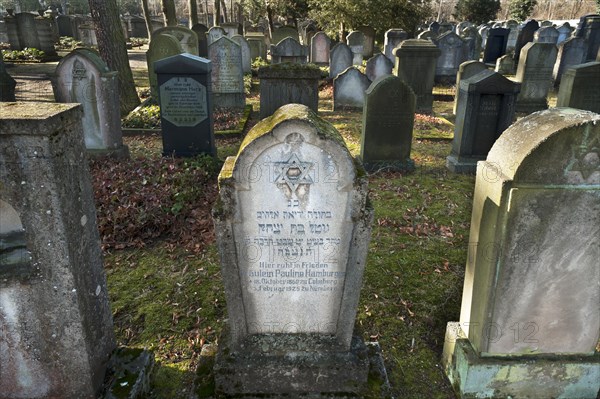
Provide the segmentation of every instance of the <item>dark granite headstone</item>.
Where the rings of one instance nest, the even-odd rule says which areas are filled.
[[[59,36],[65,36],[72,37],[74,36],[73,31],[72,22],[70,17],[66,15],[60,15],[56,17],[56,21],[58,28]]]
[[[213,129],[213,116],[211,92],[211,62],[203,58],[185,53],[160,60],[155,63],[155,68],[158,78],[163,147],[163,156],[195,156],[201,154],[216,156],[216,150]]]
[[[583,63],[586,56],[587,48],[587,44],[583,38],[579,37],[573,37],[559,44],[557,59],[554,65],[552,76],[555,88],[559,86],[562,78],[562,74],[570,67]]]
[[[483,57],[483,62],[487,64],[495,64],[497,59],[504,55],[506,51],[508,41],[508,37],[510,33],[510,29],[504,28],[493,28],[489,30],[486,44]]]
[[[522,86],[517,99],[517,112],[528,113],[548,108],[547,98],[549,90],[552,84],[552,79],[553,67],[556,61],[557,53],[556,45],[549,43],[538,43],[530,42],[522,49],[521,54],[516,75],[516,79]]]
[[[592,16],[588,16],[586,19],[584,35],[583,36],[587,43],[588,47],[588,51],[585,60],[586,62],[595,60],[596,55],[600,49],[600,15],[596,15]]]
[[[206,25],[200,24],[199,23],[192,26],[191,29],[197,34],[198,40],[198,56],[206,58],[208,55],[208,40],[207,33],[209,29]]]
[[[518,34],[517,39],[515,46],[515,65],[518,65],[521,50],[528,42],[533,42],[535,33],[539,28],[538,22],[534,20],[529,20],[522,26]]]
[[[592,111],[596,113],[600,113],[600,62],[594,61],[587,63],[574,66],[566,70],[561,81],[557,102],[557,107],[568,107]]]
[[[472,60],[474,61],[467,61],[461,64],[457,73],[456,82],[457,89],[458,87],[459,89],[461,80],[469,78],[487,69],[487,65],[482,62]],[[453,113],[456,114],[460,94],[460,90],[457,90],[455,97],[454,105],[453,109]]]

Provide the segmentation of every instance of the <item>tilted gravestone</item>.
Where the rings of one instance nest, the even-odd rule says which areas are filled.
[[[149,48],[146,53],[146,57],[148,69],[148,76],[151,93],[152,98],[158,103],[157,78],[156,74],[154,71],[154,63],[159,60],[179,54],[183,53],[184,51],[179,41],[174,36],[167,34],[160,34],[156,35],[154,33],[149,44]]]
[[[331,49],[330,56],[330,72],[329,77],[334,78],[347,69],[348,67],[352,66],[353,55],[351,50],[346,44],[342,43],[338,43]]]
[[[246,40],[243,36],[239,35],[234,35],[230,38],[239,45],[242,53],[242,67],[244,74],[251,72],[251,65],[250,48]]]
[[[559,86],[564,72],[571,67],[583,63],[586,55],[587,48],[587,44],[583,38],[573,37],[559,44],[558,49],[557,58],[553,68],[552,77],[555,87]]]
[[[115,345],[112,321],[96,219],[93,188],[87,165],[79,104],[33,103],[16,103],[0,106],[0,212],[0,396],[7,399],[28,398],[95,398],[101,391],[108,362]]]
[[[555,108],[538,112],[521,119],[504,132],[491,149],[486,160],[478,163],[460,322],[448,324],[442,363],[449,378],[460,397],[477,397],[596,398],[600,387],[600,356],[596,350],[600,331],[599,292],[600,270],[598,264],[600,241],[600,115],[570,108]]]
[[[312,65],[298,65],[287,63],[281,63],[259,68],[258,75],[260,82],[260,117],[263,118],[270,116],[283,105],[294,103],[306,105],[316,113],[318,110],[318,84],[321,74],[320,69]]]
[[[365,345],[360,337],[354,334],[354,324],[370,235],[373,212],[368,205],[366,172],[353,159],[336,129],[304,106],[291,104],[282,107],[271,117],[260,122],[248,133],[236,157],[228,157],[219,177],[219,197],[213,211],[227,302],[229,333],[220,339],[214,370],[216,390],[225,395],[252,397],[280,394],[292,396],[318,392],[324,397],[342,395],[359,396],[367,383],[369,361]]]
[[[199,47],[199,42],[197,34],[192,30],[184,27],[178,26],[166,26],[168,27],[161,28],[153,32],[152,37],[153,38],[158,35],[165,34],[171,35],[176,38],[179,42],[184,53],[188,53],[194,55],[198,55]]]
[[[517,112],[531,113],[548,107],[547,98],[548,92],[552,84],[552,74],[557,55],[557,49],[555,45],[551,43],[536,43],[530,42],[522,50],[516,76],[516,80],[522,84],[521,90],[517,99]]]
[[[422,32],[417,36],[418,39],[434,41],[433,40],[438,37],[433,32],[429,30],[426,30]]]
[[[382,53],[378,53],[367,61],[366,66],[365,73],[369,79],[373,82],[381,76],[390,75],[392,74],[393,67],[393,63]]]
[[[227,37],[223,36],[210,44],[208,50],[209,58],[212,63],[211,80],[213,100],[213,104],[215,108],[244,108],[245,104],[245,99],[243,79],[242,58],[241,49],[239,45]]]
[[[334,110],[355,109],[362,109],[364,104],[365,96],[365,92],[372,82],[357,68],[353,66],[347,69],[336,77],[333,82],[333,104]]]
[[[440,50],[440,55],[437,59],[435,75],[435,81],[439,83],[455,83],[459,66],[467,60],[467,49],[464,40],[453,32],[447,32],[437,38],[434,42]]]
[[[414,170],[414,163],[410,158],[416,99],[410,87],[399,78],[391,75],[381,77],[372,83],[366,92],[365,104],[363,110],[363,127],[361,139],[361,150],[360,155],[366,170],[388,169],[395,170]]]
[[[560,86],[557,102],[557,107],[568,107],[591,111],[596,113],[600,113],[600,62],[595,61],[570,67],[564,74]]]
[[[98,156],[109,156],[119,158],[128,157],[128,147],[123,145],[121,127],[118,84],[118,72],[109,70],[106,64],[96,52],[82,47],[71,52],[60,61],[51,80],[56,101],[62,103],[80,103],[83,111],[82,121],[85,145],[89,155]]]
[[[271,46],[271,55],[272,63],[278,63],[287,62],[303,64],[307,63],[307,58],[308,54],[307,47],[302,45],[296,40],[290,37],[287,37],[276,44]]]
[[[347,35],[346,39],[346,43],[352,52],[353,56],[353,65],[361,66],[362,65],[364,49],[365,37],[364,33],[357,31],[352,31]]]
[[[213,129],[213,114],[211,92],[211,62],[203,58],[184,53],[155,62],[155,68],[158,78],[159,105],[160,103],[163,152],[163,156],[195,156],[201,154],[216,156],[216,150]]]
[[[408,33],[400,29],[391,29],[385,32],[384,47],[384,53],[387,58],[393,63],[395,63],[395,57],[393,51],[396,47],[400,45],[400,43],[408,38]]]
[[[456,114],[456,112],[460,94],[460,84],[461,80],[469,78],[487,69],[487,65],[482,62],[478,61],[466,61],[460,65],[457,74],[456,81],[456,85],[458,89],[456,92],[453,110],[453,113]]]
[[[510,30],[503,28],[494,28],[489,30],[488,36],[485,47],[483,57],[483,62],[487,64],[495,64],[497,59],[505,54],[506,52]]]
[[[457,173],[475,173],[477,161],[484,159],[498,137],[514,121],[516,97],[520,89],[520,85],[493,71],[486,70],[461,81],[459,89],[460,93],[456,116],[454,135],[451,154],[447,158],[446,166],[451,171]]]
[[[413,39],[409,39],[402,42],[394,51],[396,58],[396,62],[394,72],[405,82],[411,87],[416,96],[416,111],[429,113],[432,111],[433,99],[433,89],[436,65],[436,61],[440,54],[440,50],[430,40]]]
[[[15,92],[16,82],[7,72],[5,67],[1,55],[0,58],[0,102],[11,102],[15,101]]]
[[[329,65],[329,60],[331,41],[329,37],[323,32],[317,32],[312,36],[310,46],[311,46],[310,55],[310,62],[319,65]]]

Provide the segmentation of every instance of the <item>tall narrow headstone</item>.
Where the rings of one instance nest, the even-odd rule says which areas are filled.
[[[440,50],[430,40],[413,39],[409,39],[402,42],[394,51],[396,58],[396,62],[394,70],[397,76],[410,86],[416,96],[416,111],[429,113],[432,111],[433,99],[433,89],[436,66],[436,61],[440,54]]]
[[[435,81],[439,83],[455,83],[456,77],[460,64],[466,61],[467,51],[464,40],[453,32],[448,32],[436,38],[435,43],[441,51],[440,56],[437,60],[435,75]]]
[[[356,29],[364,34],[363,59],[367,59],[373,56],[375,48],[375,38],[376,32],[372,27],[368,26],[361,26]]]
[[[242,67],[244,74],[251,72],[251,65],[250,48],[247,41],[243,36],[239,35],[234,35],[230,38],[239,45],[241,50],[242,56]]]
[[[557,107],[568,107],[592,111],[596,113],[600,113],[600,62],[595,61],[570,67],[563,75],[558,95],[557,103]]]
[[[519,25],[516,21],[512,20],[505,22],[505,26],[508,30],[509,28],[509,32],[507,40],[506,51],[509,52],[507,51],[513,52],[515,48],[519,32]]]
[[[211,83],[214,107],[219,108],[244,108],[245,104],[245,99],[243,79],[242,58],[241,50],[240,46],[226,36],[222,36],[214,42],[210,44],[208,48],[209,58],[212,63],[211,78]]]
[[[587,46],[585,39],[578,37],[573,37],[559,44],[558,49],[557,58],[553,70],[552,77],[555,87],[559,86],[564,72],[570,67],[583,63],[586,56]]]
[[[353,55],[353,65],[360,66],[362,65],[363,57],[364,50],[365,36],[362,32],[358,31],[351,31],[346,38],[346,43],[351,50]]]
[[[319,65],[329,65],[329,58],[331,42],[330,38],[323,32],[318,32],[313,35],[311,39],[310,62]]]
[[[371,170],[387,169],[396,170],[414,170],[414,163],[410,158],[416,99],[410,87],[399,78],[391,75],[381,77],[372,83],[366,92],[365,104],[363,110],[363,125],[360,156],[366,169]]]
[[[495,72],[486,70],[466,79],[462,79],[459,87],[460,93],[456,116],[454,135],[451,154],[447,158],[446,167],[454,173],[475,173],[477,161],[485,159],[489,151],[498,137],[514,121],[516,97],[520,89],[520,85]]]
[[[457,74],[456,81],[456,85],[458,89],[456,92],[454,104],[453,113],[456,114],[456,112],[460,94],[460,84],[461,80],[469,78],[487,69],[487,65],[482,62],[478,61],[466,61],[460,65]]]
[[[254,397],[274,395],[301,396],[317,392],[328,397],[343,395],[361,396],[367,384],[369,361],[363,341],[353,330],[370,234],[373,213],[368,204],[365,172],[353,159],[336,129],[305,106],[291,104],[282,107],[271,117],[257,124],[246,137],[236,157],[227,158],[219,178],[219,200],[213,211],[227,303],[229,332],[220,339],[214,370],[216,389],[227,396]]]
[[[522,84],[521,90],[517,99],[517,112],[523,112],[530,113],[539,110],[544,109],[548,107],[547,98],[548,92],[552,84],[552,76],[553,68],[557,55],[557,49],[555,45],[551,43],[536,43],[530,42],[522,50],[516,76],[516,80]]]
[[[367,76],[360,71],[357,67],[352,66],[347,69],[336,77],[333,82],[333,93],[334,111],[339,110],[343,110],[362,109],[365,101],[365,91],[367,90],[371,83]]]
[[[460,36],[464,40],[466,48],[466,60],[474,60],[478,61],[481,55],[482,45],[481,47],[482,40],[476,28],[472,27],[468,27],[463,30]]]
[[[154,71],[154,63],[159,60],[172,56],[183,53],[184,51],[179,41],[174,36],[167,34],[154,34],[149,44],[149,48],[146,53],[146,57],[148,69],[148,76],[151,93],[152,98],[158,103],[157,80],[156,74]]]
[[[535,31],[539,30],[539,25],[537,21],[533,20],[529,20],[520,28],[515,47],[515,64],[518,65],[521,52],[521,50],[528,42],[533,42],[534,38]]]
[[[348,67],[352,66],[353,56],[351,49],[347,45],[343,43],[338,43],[331,49],[330,56],[330,71],[329,78],[335,78],[339,74],[346,70]]]
[[[79,105],[33,102],[0,106],[0,230],[0,397],[7,399],[36,398],[96,398],[101,392],[109,359],[115,344],[94,201],[94,193],[87,165]]]
[[[393,63],[382,53],[378,53],[367,61],[366,66],[365,73],[369,79],[373,82],[379,77],[392,74],[393,67]]]
[[[35,26],[39,40],[39,45],[38,49],[44,52],[47,56],[56,56],[57,54],[54,46],[56,39],[54,30],[57,28],[55,28],[53,19],[40,17],[35,19]]]
[[[56,24],[57,22],[59,36],[65,36],[72,37],[74,36],[72,24],[71,17],[67,15],[58,15],[56,18]]]
[[[566,108],[556,108],[535,113],[519,120],[503,133],[491,149],[486,160],[478,164],[461,311],[460,323],[448,323],[442,364],[459,397],[570,398],[595,399],[600,388],[600,356],[596,350],[600,328],[599,252],[600,240],[600,165],[598,144],[600,140],[600,114]]]
[[[401,44],[400,43],[408,38],[408,34],[404,31],[400,29],[391,29],[385,32],[384,47],[384,53],[387,58],[393,63],[395,63],[395,57],[392,51]]]

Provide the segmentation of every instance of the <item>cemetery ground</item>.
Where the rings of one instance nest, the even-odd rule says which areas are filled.
[[[227,317],[217,249],[210,211],[218,192],[217,177],[225,157],[236,154],[243,137],[217,137],[218,159],[200,157],[181,159],[162,157],[161,137],[155,134],[123,137],[132,155],[128,161],[91,161],[97,211],[116,333],[119,344],[153,350],[157,362],[152,379],[152,398],[189,398],[203,344],[217,343]],[[417,169],[410,173],[380,171],[369,175],[369,196],[376,212],[356,323],[365,340],[380,341],[394,397],[408,398],[455,398],[454,394],[443,372],[440,361],[447,321],[458,321],[469,238],[474,176],[449,173],[445,166],[446,156],[450,153],[452,124],[435,116],[443,115],[451,122],[452,101],[434,101],[434,116],[417,116],[411,154]],[[333,112],[331,83],[320,88],[319,114],[338,128],[353,156],[359,154],[362,112]],[[258,87],[255,83],[247,100],[255,108],[245,132],[258,121]],[[145,66],[132,63],[139,91],[147,90]],[[30,66],[18,66],[9,70],[18,78],[19,72]],[[196,387],[200,398],[206,387]]]

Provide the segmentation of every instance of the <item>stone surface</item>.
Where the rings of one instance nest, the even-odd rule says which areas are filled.
[[[557,28],[559,35],[557,41],[557,45],[559,45],[570,38],[572,33],[572,29],[569,24],[570,23],[566,22]]]
[[[37,33],[36,20],[34,15],[30,13],[19,13],[15,15],[17,35],[18,33],[18,48],[10,47],[16,50],[22,50],[26,48],[35,48],[40,49],[40,41]]]
[[[331,41],[329,37],[323,32],[316,32],[312,37],[310,45],[311,45],[310,56],[310,62],[319,65],[329,65],[329,60]]]
[[[35,19],[35,27],[37,35],[39,39],[39,45],[38,49],[43,51],[48,56],[56,56],[57,54],[54,45],[56,40],[54,30],[56,29],[54,25],[54,19],[40,17]]]
[[[416,96],[416,111],[429,113],[432,111],[433,97],[432,93],[436,66],[436,59],[440,56],[440,51],[430,40],[410,39],[402,42],[399,47],[394,50],[396,61],[394,72],[399,77],[411,87]]]
[[[291,26],[282,26],[284,27],[277,28],[273,31],[272,38],[272,42],[275,46],[281,41],[288,37],[293,39],[298,42],[300,42],[299,34],[295,27]]]
[[[350,49],[353,55],[353,65],[360,66],[362,65],[364,49],[365,45],[365,34],[359,31],[352,31],[347,35],[346,39],[346,43]]]
[[[382,53],[378,53],[367,61],[366,66],[365,73],[369,79],[373,82],[380,76],[391,75],[394,66],[392,62]]]
[[[440,50],[440,55],[437,59],[435,74],[435,81],[439,83],[455,83],[459,66],[467,60],[466,47],[464,40],[453,32],[448,32],[438,37],[434,42]]]
[[[410,158],[416,99],[410,87],[398,77],[389,75],[381,77],[372,83],[366,92],[365,105],[363,109],[363,128],[361,138],[361,150],[360,155],[366,170],[390,169],[395,170],[414,170],[414,163]]]
[[[483,62],[487,64],[495,64],[497,59],[504,55],[506,51],[508,43],[508,38],[510,33],[510,29],[502,28],[494,28],[489,30],[485,48],[483,56]]]
[[[529,113],[543,109],[548,108],[547,99],[548,92],[552,84],[552,74],[557,55],[557,49],[555,45],[551,43],[532,43],[527,44],[522,50],[515,79],[522,84],[521,90],[517,99],[517,112]]]
[[[234,35],[230,38],[239,45],[242,53],[242,69],[244,74],[251,73],[251,65],[250,48],[247,41],[243,36],[239,35]]]
[[[368,26],[359,26],[356,30],[363,33],[364,37],[363,48],[363,58],[366,59],[370,58],[373,56],[375,48],[375,39],[376,31],[372,27]]]
[[[355,109],[362,109],[365,101],[365,92],[371,84],[371,82],[366,75],[362,73],[359,69],[353,66],[347,69],[336,77],[333,82],[333,102],[334,110]]]
[[[514,55],[515,59],[515,64],[518,65],[521,53],[523,47],[530,42],[533,42],[535,33],[540,27],[538,22],[534,20],[528,20],[520,29],[517,38]]]
[[[8,399],[25,398],[95,398],[102,386],[107,362],[115,345],[95,210],[92,184],[87,165],[79,104],[33,103],[3,103],[0,107],[0,184],[0,232],[3,255],[0,259],[0,383],[1,396]],[[12,250],[6,248],[5,237],[16,231],[21,234]],[[7,250],[18,256],[5,256]]]
[[[67,15],[58,15],[56,18],[56,24],[57,22],[59,36],[65,36],[72,37],[74,36],[72,23],[71,19],[72,18]]]
[[[559,33],[557,29],[551,26],[546,27],[542,27],[534,33],[534,42],[544,43],[548,43],[557,44],[558,39],[559,37]]]
[[[476,28],[472,27],[468,27],[461,32],[460,37],[464,40],[466,48],[466,60],[474,60],[478,61],[480,58],[482,46],[482,39]]]
[[[194,55],[198,55],[199,47],[199,42],[197,34],[192,30],[184,27],[178,26],[168,26],[159,29],[153,32],[152,37],[153,38],[158,35],[165,34],[171,35],[176,38],[179,42],[183,52],[188,53]]]
[[[260,118],[264,118],[270,116],[279,108],[284,105],[294,103],[305,105],[316,113],[318,110],[318,84],[321,74],[320,69],[310,65],[299,65],[287,63],[281,64],[273,64],[259,69],[258,75],[260,82]]]
[[[387,58],[393,63],[395,63],[395,57],[393,51],[396,47],[398,47],[402,41],[408,39],[408,33],[407,33],[401,29],[391,29],[385,32],[384,47],[384,53]]]
[[[459,88],[460,93],[457,108],[454,135],[451,154],[447,159],[447,168],[453,172],[460,173],[475,173],[477,161],[484,159],[501,133],[512,123],[514,118],[516,97],[520,89],[520,85],[493,71],[485,70],[466,79],[462,79]]]
[[[60,61],[52,78],[52,84],[55,98],[58,103],[80,103],[83,111],[82,121],[85,145],[90,152],[99,155],[108,155],[116,157],[128,157],[127,147],[123,145],[121,127],[118,84],[118,72],[110,71],[108,67],[97,53],[89,49],[79,48],[71,52]]]
[[[560,85],[557,102],[557,107],[568,107],[592,111],[596,113],[600,113],[600,62],[595,61],[570,67],[563,75],[563,79]]]
[[[352,66],[353,55],[351,50],[346,44],[342,43],[338,43],[331,49],[330,56],[330,72],[329,77],[334,78],[347,69],[348,67]]]
[[[501,57],[497,59],[495,69],[495,71],[501,74],[506,75],[512,75],[515,73],[514,60],[513,56],[509,54],[506,54]]]
[[[287,37],[271,47],[271,57],[272,63],[281,63],[286,62],[303,64],[307,63],[308,49],[296,40],[290,37]]]
[[[206,25],[198,23],[190,28],[196,33],[198,40],[198,56],[206,58],[208,55],[208,38],[207,34],[209,29]]]
[[[154,63],[159,60],[183,53],[184,51],[179,41],[174,36],[167,34],[153,34],[149,45],[149,49],[146,53],[146,57],[148,69],[148,75],[152,98],[158,103],[157,75],[154,71]]]
[[[266,61],[267,57],[267,47],[265,35],[261,33],[250,33],[246,35],[246,39],[248,43],[250,50],[250,55],[252,60],[253,60],[259,57]]]
[[[552,77],[555,87],[559,86],[564,72],[569,68],[583,63],[586,55],[587,45],[584,38],[574,37],[559,44],[558,49],[557,58],[553,68]]]
[[[3,61],[0,56],[0,102],[15,102],[15,92],[16,82],[7,72]]]
[[[218,26],[214,26],[209,29],[207,33],[208,41],[208,45],[216,41],[220,38],[224,36],[227,36],[227,33],[222,27]]]
[[[457,89],[454,102],[453,113],[456,114],[460,93],[460,84],[461,80],[469,78],[473,76],[482,71],[487,70],[487,66],[482,62],[472,60],[474,61],[466,61],[460,65],[457,73],[456,82]]]
[[[244,108],[245,104],[245,98],[243,81],[242,56],[240,46],[226,36],[222,36],[214,42],[210,44],[208,50],[209,58],[212,63],[211,80],[214,107],[221,108]]]
[[[591,61],[595,60],[597,54],[600,49],[600,15],[595,15],[591,16],[588,16],[585,21],[585,30],[583,33],[583,37],[586,41],[588,46],[588,51],[585,60],[585,62]]]
[[[303,105],[291,104],[282,107],[271,117],[260,122],[248,133],[236,157],[228,158],[219,177],[220,196],[213,210],[228,308],[229,332],[225,340],[228,350],[220,349],[215,367],[217,392],[248,397],[259,394],[357,393],[366,386],[368,367],[364,343],[352,335],[372,221],[372,210],[367,205],[367,182],[364,173],[357,166],[336,129]]]
[[[170,57],[156,62],[155,67],[158,78],[163,148],[163,156],[195,156],[201,154],[216,156],[216,151],[213,127],[213,119],[211,91],[211,62],[203,58],[185,53]]]

